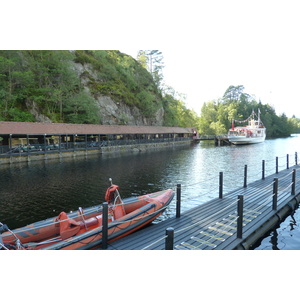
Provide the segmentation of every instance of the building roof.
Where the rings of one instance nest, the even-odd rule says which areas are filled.
[[[51,123],[33,122],[12,122],[0,121],[0,135],[8,134],[29,135],[48,135],[87,134],[155,134],[178,133],[176,134],[189,133],[187,134],[193,133],[193,129],[191,128],[172,127],[158,126],[138,126],[116,125],[106,125],[84,124]]]

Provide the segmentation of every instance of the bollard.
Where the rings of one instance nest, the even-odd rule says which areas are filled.
[[[287,154],[287,169],[289,169],[289,154]]]
[[[102,250],[107,249],[108,237],[108,203],[106,202],[105,201],[102,205],[103,209],[102,214]]]
[[[243,230],[243,207],[244,197],[243,195],[239,195],[238,197],[237,208],[238,215],[237,224],[237,238],[242,238]]]
[[[244,188],[248,187],[247,186],[247,165],[245,165],[244,170]]]
[[[292,184],[291,195],[295,195],[296,180],[296,169],[293,169],[292,176]]]
[[[176,218],[179,218],[181,214],[181,184],[177,184],[176,197]]]
[[[276,174],[278,174],[278,157],[276,157]]]
[[[274,178],[273,183],[273,198],[272,209],[277,211],[277,207],[278,193],[278,178]]]
[[[171,227],[170,227],[166,229],[166,233],[165,246],[165,250],[173,250],[174,242],[174,229]]]
[[[223,197],[223,172],[220,172],[219,175],[219,199],[222,199]]]
[[[265,178],[265,160],[262,160],[262,180],[266,179]]]

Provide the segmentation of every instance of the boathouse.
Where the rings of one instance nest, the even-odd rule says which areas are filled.
[[[168,127],[160,126],[138,126],[116,125],[78,124],[57,123],[25,122],[3,122],[0,122],[0,153],[1,157],[21,155],[36,155],[44,153],[54,153],[75,152],[80,155],[80,151],[97,150],[102,152],[113,151],[123,151],[135,149],[140,150],[145,148],[145,145],[166,145],[178,143],[188,143],[197,138],[198,134],[195,128]]]

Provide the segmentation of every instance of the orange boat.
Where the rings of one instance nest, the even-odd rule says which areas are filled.
[[[61,212],[58,217],[36,222],[21,228],[11,230],[4,224],[0,223],[0,249],[13,250],[13,249],[24,250],[59,250],[92,249],[102,246],[102,233],[103,229],[102,218],[103,206],[99,205],[83,210],[80,207],[77,211],[69,213]],[[122,200],[118,191],[119,187],[112,184],[106,191],[105,200],[108,204],[108,219],[107,228],[108,242],[114,241],[131,233],[148,224],[160,215],[166,208],[174,197],[174,191],[170,189],[136,197],[127,198]]]

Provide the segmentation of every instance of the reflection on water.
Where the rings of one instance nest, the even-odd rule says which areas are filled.
[[[293,250],[300,249],[300,232],[299,228],[300,218],[300,214],[297,207],[296,211],[291,215],[286,218],[279,226],[270,232],[269,236],[265,238],[255,246],[255,250]]]
[[[224,172],[224,192],[243,185],[243,179],[244,165],[248,165],[248,182],[261,178],[261,161],[266,159],[266,175],[273,174],[275,170],[275,156],[280,157],[281,169],[285,167],[285,155],[290,153],[290,163],[294,165],[294,154],[299,151],[299,137],[282,139],[267,140],[263,143],[254,145],[215,147],[213,143],[207,142],[196,145],[145,152],[109,155],[89,156],[83,158],[40,161],[0,166],[0,222],[5,223],[11,228],[16,228],[43,219],[56,216],[63,210],[67,212],[83,207],[88,207],[103,202],[105,191],[109,183],[107,178],[112,177],[114,183],[120,185],[120,192],[123,198],[133,195],[145,194],[168,188],[175,188],[179,182],[182,186],[182,211],[187,210],[218,196],[218,177],[220,172]],[[174,201],[161,219],[167,216],[175,215],[175,201]]]

